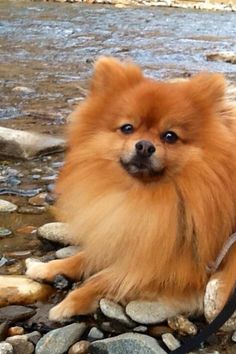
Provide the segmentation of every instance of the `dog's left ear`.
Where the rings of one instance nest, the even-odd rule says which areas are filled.
[[[143,75],[141,69],[136,65],[132,63],[128,62],[122,62],[112,57],[101,57],[96,61],[94,68],[94,73],[91,81],[91,85],[90,90],[92,94],[101,94],[110,92],[114,94],[126,88],[131,87],[139,83],[143,79]]]
[[[225,79],[223,75],[216,73],[210,73],[204,72],[192,77],[189,82],[190,86],[190,90],[191,96],[195,102],[199,103],[202,107],[207,106],[209,107],[209,105],[214,107],[217,109],[218,104],[220,104],[224,98],[227,84]]]

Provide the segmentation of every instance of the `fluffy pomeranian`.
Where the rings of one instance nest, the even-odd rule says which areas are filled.
[[[204,292],[210,277],[218,278],[220,285],[217,303],[218,311],[224,305],[235,284],[236,256],[236,247],[231,248],[217,272],[212,275],[208,267],[214,262],[227,239],[235,231],[236,201],[236,112],[226,96],[226,82],[221,74],[201,73],[185,81],[175,82],[161,82],[145,77],[139,67],[132,63],[124,63],[112,58],[102,57],[96,62],[88,96],[73,114],[69,130],[69,147],[57,185],[58,200],[57,207],[63,220],[69,224],[72,237],[71,243],[82,245],[82,251],[72,257],[43,264],[30,264],[27,273],[30,277],[50,281],[59,273],[76,280],[87,279],[82,285],[69,293],[65,299],[50,311],[51,320],[61,320],[75,315],[86,314],[94,311],[103,296],[123,303],[138,299],[167,302],[178,313],[202,311]]]

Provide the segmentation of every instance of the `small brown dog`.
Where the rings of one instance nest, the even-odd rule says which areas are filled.
[[[201,73],[184,82],[160,82],[144,77],[139,67],[131,63],[123,63],[113,58],[101,58],[96,63],[89,94],[84,103],[75,111],[69,134],[69,147],[64,166],[57,184],[58,201],[57,206],[64,220],[69,224],[74,243],[83,246],[83,251],[72,257],[43,264],[30,264],[27,273],[30,277],[50,281],[59,273],[76,280],[88,278],[82,286],[73,291],[58,305],[50,311],[51,320],[60,320],[74,315],[90,313],[96,309],[99,299],[105,297],[124,302],[137,299],[158,300],[166,302],[175,309],[176,313],[202,311],[203,296],[210,277],[208,267],[217,257],[224,243],[235,228],[236,204],[236,112],[226,97],[226,82],[220,74]],[[217,307],[219,311],[234,288],[236,264],[236,247],[233,246],[218,271],[214,275],[220,282]]]

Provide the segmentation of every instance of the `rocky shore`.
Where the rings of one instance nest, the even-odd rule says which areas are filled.
[[[215,11],[236,11],[236,0],[195,0],[197,1],[189,0],[50,0],[52,1],[64,3],[64,2],[73,3],[77,3],[100,4],[104,4],[113,5],[120,8],[132,6],[150,6],[169,7],[180,8],[193,9]],[[43,0],[46,1],[51,1],[49,0]]]

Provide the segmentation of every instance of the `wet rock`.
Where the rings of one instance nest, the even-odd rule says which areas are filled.
[[[235,342],[236,342],[236,331],[235,331],[232,336],[232,341]]]
[[[6,228],[2,227],[0,227],[0,239],[6,237],[10,236],[12,233],[12,231]]]
[[[68,278],[63,275],[59,274],[54,278],[53,285],[56,289],[61,290],[67,289],[71,287],[72,283]]]
[[[123,308],[118,304],[110,300],[106,299],[101,299],[100,302],[100,308],[102,312],[105,316],[109,318],[117,321],[122,323],[123,324],[128,327],[134,327],[135,325],[126,315]]]
[[[39,227],[38,231],[38,235],[41,237],[46,239],[50,241],[57,242],[64,244],[68,244],[70,239],[69,237],[68,226],[67,224],[59,222],[51,222],[53,223],[49,223],[42,225],[44,226]]]
[[[0,137],[1,155],[9,156],[17,158],[26,159],[31,159],[37,156],[49,153],[51,153],[65,150],[65,142],[63,139],[41,134],[30,132],[11,129],[3,127],[0,127]]]
[[[218,308],[218,296],[220,285],[219,280],[217,279],[213,279],[208,282],[204,298],[204,313],[206,318],[208,322],[210,322],[215,318],[219,311]],[[221,328],[221,330],[226,331],[232,331],[236,330],[236,310],[233,315]]]
[[[56,329],[51,331],[42,337],[36,345],[35,354],[51,354],[53,353],[62,354],[68,350],[74,343],[80,339],[86,329],[86,325],[83,323],[74,323],[67,326]]]
[[[41,284],[26,277],[26,276],[4,275],[0,276],[0,307],[5,306],[11,304],[28,304],[33,303],[36,301],[41,301],[47,299],[53,292],[53,288],[50,286],[45,284]]]
[[[13,322],[22,321],[29,318],[34,315],[36,311],[33,309],[28,307],[22,306],[10,305],[12,306],[7,306],[0,308],[0,321],[8,321]]]
[[[89,332],[88,334],[88,338],[91,340],[96,340],[103,339],[104,337],[104,336],[103,332],[98,329],[99,328],[93,327],[92,327]]]
[[[0,342],[4,340],[5,340],[5,339],[7,336],[9,325],[9,321],[5,320],[4,322],[0,323]],[[0,322],[2,321],[1,319]],[[1,354],[1,350],[0,352]]]
[[[146,333],[147,331],[147,327],[145,326],[138,326],[134,328],[133,331],[139,333]]]
[[[57,258],[61,259],[69,257],[74,255],[79,252],[81,248],[78,246],[67,246],[69,247],[65,247],[60,249],[55,253]]]
[[[12,345],[14,354],[30,354],[34,353],[34,345],[30,342],[27,340],[26,336],[22,335],[17,335],[15,336],[6,338],[6,342],[11,344]]]
[[[0,260],[0,267],[5,266],[3,265],[7,265],[8,261],[8,258],[4,257],[1,257]]]
[[[172,351],[178,348],[179,346],[180,348],[180,342],[170,333],[166,333],[162,335],[162,339],[165,344],[168,348],[168,349]]]
[[[160,302],[140,301],[132,301],[126,306],[126,310],[125,310],[128,316],[133,320],[141,324],[153,324],[160,323],[164,321],[168,318],[173,316],[176,315],[176,310],[172,307],[168,307],[168,305]]]
[[[0,199],[0,213],[10,213],[16,211],[18,207],[14,204],[6,200]]]
[[[37,206],[43,206],[47,205],[47,201],[46,203],[45,199],[47,195],[47,193],[41,193],[35,196],[30,198],[28,202],[29,202],[30,205]]]
[[[190,321],[185,317],[181,315],[179,315],[168,319],[168,323],[169,327],[178,332],[182,335],[187,335],[185,334],[192,335],[196,335],[197,333],[197,326]]]
[[[89,353],[89,349],[90,343],[88,341],[82,340],[82,341],[75,343],[70,349],[68,353],[69,354],[87,354]]]
[[[24,334],[24,328],[19,326],[13,326],[15,327],[10,327],[8,331],[8,335],[9,337],[11,336],[20,335]]]
[[[146,335],[133,333],[126,333],[128,334],[123,334],[112,338],[101,340],[93,342],[90,346],[90,350],[91,354],[128,354],[132,353],[147,354],[167,354],[159,345],[156,340]]]
[[[13,347],[10,343],[4,342],[0,342],[0,353],[3,354],[13,354]]]
[[[46,210],[45,207],[22,206],[20,208],[19,206],[18,213],[22,214],[26,214],[39,215],[43,214],[45,211]]]
[[[28,257],[33,253],[29,250],[24,250],[26,251],[22,251],[10,252],[6,254],[10,257],[13,257],[19,259],[25,259],[25,257]]]
[[[158,338],[164,334],[165,333],[173,333],[174,331],[174,330],[167,326],[161,325],[163,326],[159,325],[155,325],[157,326],[152,326],[148,327],[148,334],[154,337]]]
[[[221,61],[233,64],[236,64],[236,53],[234,52],[221,52],[217,53],[211,53],[207,55],[207,60],[212,61]]]

